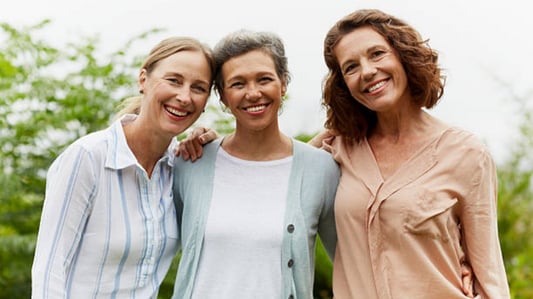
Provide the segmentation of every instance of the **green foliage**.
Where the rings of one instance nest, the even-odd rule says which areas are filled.
[[[332,287],[332,263],[322,243],[319,237],[317,244],[315,252],[315,283],[313,289],[314,298],[319,299],[329,299],[333,298]]]
[[[133,88],[140,59],[125,56],[134,41],[142,39],[155,30],[133,38],[122,48],[101,59],[97,59],[98,39],[87,38],[77,43],[58,48],[34,37],[50,23],[46,20],[33,26],[19,29],[0,22],[0,159],[4,166],[0,174],[0,263],[0,298],[30,298],[30,271],[44,194],[46,170],[52,161],[65,146],[81,136],[107,126],[117,104],[124,97],[137,89]]]
[[[172,297],[174,286],[174,284],[181,255],[179,253],[173,260],[169,270],[167,274],[160,287],[159,293],[158,296],[159,299],[167,299]]]
[[[510,286],[513,299],[520,299],[533,298],[533,219],[530,215],[533,215],[533,151],[533,120],[531,112],[526,105],[526,99],[519,101],[522,120],[520,124],[521,138],[515,147],[511,148],[512,152],[511,158],[504,164],[500,166],[498,171],[499,187],[498,209],[499,213],[499,234]]]

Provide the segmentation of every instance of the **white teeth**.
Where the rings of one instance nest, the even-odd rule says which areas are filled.
[[[186,116],[188,113],[186,112],[177,110],[170,107],[166,107],[167,111],[168,111],[173,114],[177,116],[182,117]]]
[[[387,81],[380,81],[380,82],[374,85],[369,88],[368,87],[368,92],[372,92],[378,89],[383,86],[386,82]]]
[[[244,109],[249,112],[257,112],[262,110],[266,108],[266,105],[258,105],[260,106],[255,106]]]

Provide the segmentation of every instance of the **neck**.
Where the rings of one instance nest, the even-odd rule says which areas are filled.
[[[391,114],[382,115],[378,114],[378,121],[376,127],[370,135],[370,138],[377,138],[387,140],[391,143],[394,144],[400,143],[405,140],[412,142],[413,140],[424,139],[432,136],[443,128],[444,124],[439,121],[420,108],[408,109]]]
[[[148,175],[150,178],[154,169],[156,164],[165,152],[170,144],[172,137],[163,136],[159,133],[149,129],[149,125],[143,125],[139,119],[137,119],[129,125],[124,126],[124,131],[128,145],[140,165],[144,168]]]
[[[279,129],[273,130],[263,130],[259,131],[241,130],[238,127],[235,132],[224,139],[222,146],[225,150],[233,156],[246,160],[261,161],[265,161],[281,159],[292,155],[292,140],[279,131]]]

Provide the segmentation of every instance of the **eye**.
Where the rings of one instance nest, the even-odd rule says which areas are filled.
[[[375,59],[376,58],[378,58],[386,54],[387,52],[383,50],[376,50],[371,53],[371,57]]]
[[[179,78],[170,77],[169,78],[165,78],[165,80],[173,84],[181,84],[181,80],[177,79]]]
[[[274,81],[274,79],[272,77],[268,76],[264,76],[259,78],[259,82],[264,84]]]
[[[192,89],[198,93],[202,93],[202,94],[207,92],[208,90],[208,88],[203,86],[204,85],[194,85],[193,84]]]
[[[352,74],[357,70],[358,66],[359,65],[355,63],[351,63],[346,65],[343,67],[343,74],[346,75]]]
[[[244,83],[239,81],[234,81],[236,82],[233,82],[230,84],[229,85],[230,88],[242,88],[244,85]]]

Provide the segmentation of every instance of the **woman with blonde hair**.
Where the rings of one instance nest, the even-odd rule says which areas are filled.
[[[53,163],[48,171],[45,197],[32,272],[32,298],[156,298],[160,285],[168,270],[178,247],[177,219],[172,195],[175,137],[194,123],[203,111],[211,90],[214,66],[211,50],[195,39],[186,37],[174,37],[163,40],[153,48],[140,70],[138,84],[141,95],[132,100],[124,110],[134,112],[136,107],[141,107],[138,115],[124,114],[108,128],[82,137],[69,146]]]

